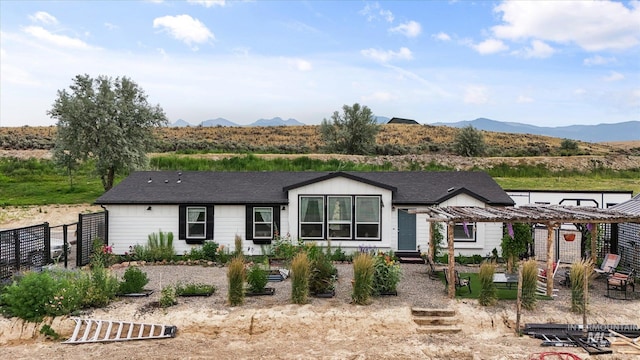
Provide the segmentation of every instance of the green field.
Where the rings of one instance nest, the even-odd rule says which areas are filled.
[[[52,161],[35,159],[23,160],[12,158],[0,158],[0,206],[11,206],[91,203],[104,192],[99,178],[93,174],[91,163],[82,165],[73,177],[73,187],[63,169],[56,168]],[[437,164],[409,164],[407,168],[395,168],[389,163],[378,165],[365,164],[332,159],[326,161],[301,157],[293,159],[264,159],[251,155],[240,155],[229,159],[215,160],[168,155],[154,157],[151,162],[151,167],[155,170],[165,170],[242,171],[368,171],[419,170],[425,171],[452,170]],[[600,169],[586,173],[572,172],[553,172],[539,166],[521,166],[517,167],[496,167],[487,171],[505,189],[550,190],[568,190],[633,191],[635,195],[640,192],[640,169],[620,171]],[[115,181],[122,180],[123,175]]]

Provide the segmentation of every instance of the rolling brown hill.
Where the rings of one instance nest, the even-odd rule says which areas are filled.
[[[307,125],[302,126],[252,127],[169,127],[158,129],[157,134],[159,139],[157,151],[162,152],[181,150],[211,150],[229,152],[309,153],[322,153],[322,142],[318,126]],[[387,124],[382,126],[376,140],[379,148],[375,151],[380,155],[421,154],[449,153],[450,146],[460,129],[446,126]],[[558,155],[562,139],[536,135],[503,133],[482,131],[489,149],[489,156],[539,156]],[[31,150],[36,149],[47,150],[53,148],[55,141],[56,127],[24,127],[0,127],[0,149],[9,150]],[[579,148],[579,154],[598,155],[640,155],[640,145],[633,142],[609,144],[589,143],[577,141]]]

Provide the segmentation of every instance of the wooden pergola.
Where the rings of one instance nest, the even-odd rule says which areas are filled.
[[[555,229],[564,223],[573,223],[592,224],[591,258],[594,263],[596,262],[596,245],[598,224],[615,223],[640,223],[640,216],[613,210],[590,207],[586,207],[551,205],[528,205],[519,207],[479,207],[467,206],[431,207],[426,209],[414,210],[410,213],[427,214],[426,222],[447,222],[448,266],[447,270],[449,279],[454,279],[455,264],[454,241],[454,227],[456,223],[490,222],[513,223],[544,224],[547,228],[547,242],[546,273],[552,277],[547,283],[547,295],[551,296],[553,289],[553,269],[554,249],[553,242]],[[455,283],[451,280],[448,285],[448,294],[451,299],[455,297]]]

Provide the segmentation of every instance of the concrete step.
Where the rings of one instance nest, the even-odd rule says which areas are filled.
[[[436,326],[432,327],[419,327],[417,330],[418,333],[423,334],[449,333],[458,333],[462,331],[462,329],[458,327],[452,326],[440,326],[434,327]]]
[[[413,319],[415,323],[421,326],[436,326],[449,325],[453,325],[457,324],[457,319],[454,317],[414,317]]]
[[[412,308],[412,315],[420,317],[455,317],[455,310],[447,309],[438,309],[416,308]]]

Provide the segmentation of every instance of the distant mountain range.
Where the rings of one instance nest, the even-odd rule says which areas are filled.
[[[470,125],[477,129],[495,132],[503,132],[508,133],[540,135],[577,140],[588,142],[598,142],[621,141],[640,140],[640,121],[632,121],[610,124],[584,125],[577,125],[554,127],[542,127],[526,124],[511,122],[502,122],[484,118],[479,118],[471,121],[462,121],[454,123],[438,123],[430,124],[436,126],[441,125],[455,127],[465,127]]]
[[[576,125],[556,127],[544,127],[514,122],[504,122],[483,118],[450,123],[437,123],[429,124],[436,126],[465,127],[470,125],[479,130],[508,133],[541,135],[546,136],[591,142],[627,141],[634,140],[640,140],[640,121],[632,121],[609,124],[587,125]],[[239,126],[301,126],[305,124],[295,119],[284,120],[278,116],[271,119],[259,119],[248,125],[240,125],[224,118],[208,119],[195,126],[180,118],[169,126],[173,127],[200,126],[205,127],[226,126],[230,127]],[[391,119],[383,116],[376,116],[377,123],[385,124]]]

